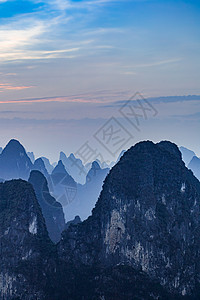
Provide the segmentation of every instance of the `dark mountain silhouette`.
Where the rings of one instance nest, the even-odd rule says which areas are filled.
[[[43,216],[44,216],[49,236],[54,243],[56,243],[60,240],[62,231],[64,230],[65,226],[65,221],[64,216],[63,209],[60,203],[58,202],[50,195],[48,186],[47,181],[45,177],[41,172],[37,171],[32,171],[30,175],[29,181],[32,185],[35,191],[37,199],[39,203],[42,210]]]
[[[200,183],[185,166],[181,159],[181,154],[176,145],[169,142],[163,142],[156,144],[148,141],[139,143],[126,152],[117,164],[112,169],[106,179],[101,193],[92,215],[86,221],[75,227],[69,227],[59,245],[59,255],[65,264],[73,261],[75,266],[79,264],[86,265],[93,270],[94,265],[104,270],[109,266],[108,277],[102,275],[107,284],[113,281],[113,273],[116,266],[123,265],[124,273],[120,276],[127,278],[130,274],[126,267],[146,275],[150,281],[157,281],[178,300],[178,296],[191,295],[198,298],[200,262],[200,236],[199,232],[200,224],[199,218],[200,204]],[[115,299],[108,286],[104,289],[97,281],[95,288],[100,290],[105,299]],[[123,292],[118,289],[116,293],[120,299],[125,299]],[[133,291],[132,297],[129,294],[129,299],[137,298]],[[151,299],[147,296],[140,299]],[[173,299],[172,295],[168,299]]]
[[[32,164],[30,158],[28,157],[24,148],[17,140],[11,140],[3,150],[1,154],[0,155],[0,177],[6,179],[6,180],[11,179],[15,179],[19,178],[26,179],[27,181],[28,178],[33,165]]]
[[[36,299],[49,299],[54,286],[54,281],[52,276],[48,276],[49,271],[52,275],[56,266],[55,251],[52,243],[49,239],[44,219],[33,189],[30,183],[20,180],[13,180],[4,183],[0,183],[0,266],[0,299],[21,299],[25,300]]]
[[[190,162],[188,166],[189,170],[190,168],[194,174],[198,179],[200,182],[200,159],[198,157],[194,156]]]
[[[75,216],[75,218],[73,220],[69,221],[65,224],[65,229],[67,230],[68,229],[70,225],[76,225],[81,223],[82,222],[79,216]]]

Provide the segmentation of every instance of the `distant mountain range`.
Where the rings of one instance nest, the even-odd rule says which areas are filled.
[[[93,207],[94,208],[95,204],[97,201],[101,191],[104,179],[105,179],[107,174],[108,174],[109,170],[108,168],[104,169],[101,169],[97,161],[93,162],[91,168],[88,173],[86,178],[86,182],[84,185],[78,184],[77,187],[77,191],[73,191],[76,193],[72,194],[70,199],[68,194],[65,195],[69,197],[69,201],[67,201],[67,205],[63,205],[64,213],[65,211],[66,220],[70,220],[74,218],[74,216],[79,215],[82,220],[85,220],[92,212]]]
[[[200,160],[193,151],[188,149],[184,147],[180,147],[180,152],[181,150],[183,160],[188,168],[193,172],[196,177],[200,180]]]
[[[77,159],[72,153],[68,158],[62,151],[60,154],[60,159],[58,163],[55,167],[50,164],[48,158],[44,157],[36,159],[33,152],[26,152],[23,146],[16,140],[11,140],[6,147],[2,150],[2,154],[0,154],[0,181],[20,178],[28,181],[28,179],[32,170],[40,171],[46,178],[51,195],[56,198],[57,201],[61,203],[64,209],[66,221],[73,220],[76,215],[78,215],[84,220],[89,216],[97,200],[101,190],[103,182],[109,170],[108,168],[102,169],[96,161],[92,166],[92,163],[86,167],[82,163],[80,159]],[[95,169],[95,163],[98,167]]]
[[[200,289],[200,236],[199,232],[200,224],[199,214],[200,208],[200,182],[185,165],[181,157],[181,153],[175,144],[165,141],[155,144],[149,140],[137,144],[124,153],[117,164],[110,170],[104,182],[102,190],[91,216],[83,222],[77,217],[65,226],[61,239],[56,245],[49,239],[47,229],[52,226],[61,230],[64,224],[61,206],[50,196],[46,179],[40,171],[35,170],[31,172],[29,183],[22,180],[12,180],[0,184],[0,298],[8,300],[18,299],[29,300],[79,300],[104,299],[108,300],[157,299],[175,300],[182,299],[199,299]],[[86,184],[90,184],[95,170],[102,172],[98,163],[93,163]],[[59,162],[54,173],[60,183],[62,172],[66,171],[63,164]],[[44,208],[50,204],[57,208],[58,212]],[[71,180],[67,172],[66,178]]]
[[[182,158],[186,165],[187,167],[188,165],[194,156],[196,156],[196,155],[193,151],[186,148],[182,146],[178,149],[180,150],[182,154]]]
[[[11,140],[4,149],[2,149],[0,156],[0,182],[7,180],[20,178],[26,180],[31,180],[34,178],[30,175],[32,171],[38,171],[43,174],[43,178],[38,172],[32,173],[39,177],[48,191],[50,197],[62,205],[61,213],[60,217],[64,213],[66,222],[73,220],[75,216],[79,216],[81,220],[85,220],[91,213],[100,195],[103,183],[111,168],[101,168],[107,164],[99,161],[98,160],[85,166],[84,166],[80,159],[77,159],[72,153],[68,158],[62,151],[60,154],[60,159],[56,166],[52,166],[47,158],[43,157],[36,159],[32,151],[27,153],[22,145],[16,140]],[[58,212],[54,212],[55,206],[51,212],[49,206],[48,208],[42,204],[41,195],[43,195],[42,186],[38,181],[37,185],[33,184],[36,193],[40,199],[39,203],[42,207],[44,216],[51,214],[51,216],[47,223],[49,224],[47,227],[51,239],[56,242],[60,239],[60,235],[64,227],[65,222],[62,219],[60,224],[56,230],[54,225],[50,225],[56,223],[53,221],[54,215]],[[192,170],[195,176],[200,180],[200,160],[193,151],[181,146],[180,149],[183,159],[187,167]],[[118,163],[126,151],[122,151],[117,160]]]

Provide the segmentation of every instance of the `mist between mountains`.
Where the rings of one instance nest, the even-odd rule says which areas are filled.
[[[69,157],[71,165],[71,168],[76,168],[80,175],[84,176],[87,184],[97,175],[99,171],[105,168],[111,169],[119,160],[123,154],[125,148],[129,143],[134,144],[135,133],[139,133],[142,131],[141,126],[143,122],[148,120],[151,117],[155,118],[158,114],[158,111],[155,106],[150,103],[140,92],[136,92],[126,101],[120,101],[120,106],[116,109],[108,120],[92,135],[90,139],[85,141],[74,154],[75,155]],[[63,207],[67,206],[75,200],[77,196],[77,183],[73,182],[69,185],[67,178],[69,176],[64,173],[60,173],[55,176],[49,176],[48,181],[50,185],[50,192]],[[111,161],[104,158],[105,154],[106,153],[111,157]],[[53,205],[55,209],[55,203],[48,203],[49,205]],[[91,162],[93,162],[98,162],[95,164]]]

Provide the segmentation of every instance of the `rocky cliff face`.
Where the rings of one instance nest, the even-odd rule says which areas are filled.
[[[56,243],[60,240],[62,231],[64,230],[65,226],[65,221],[64,216],[63,209],[60,203],[55,200],[55,198],[50,195],[48,186],[47,181],[44,175],[40,172],[36,170],[31,172],[30,176],[29,181],[32,185],[34,189],[44,217],[49,235],[49,236],[54,243]]]
[[[176,146],[168,141],[157,144],[150,142],[143,142],[136,145],[126,152],[119,162],[111,171],[105,181],[102,192],[91,217],[78,226],[69,228],[59,246],[60,256],[64,261],[73,260],[77,264],[81,262],[89,266],[100,265],[103,269],[107,266],[116,266],[120,264],[131,267],[146,274],[150,280],[156,280],[167,290],[173,294],[182,296],[194,294],[199,285],[200,263],[200,237],[199,233],[200,223],[199,219],[200,207],[200,183],[186,167],[181,159],[181,154]]]
[[[24,299],[26,300],[45,299],[46,296],[51,294],[54,284],[48,275],[49,271],[54,276],[55,260],[51,258],[55,256],[54,248],[48,236],[43,216],[32,187],[29,183],[21,180],[14,180],[9,182],[0,183],[0,299]]]

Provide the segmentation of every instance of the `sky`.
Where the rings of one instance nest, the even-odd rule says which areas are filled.
[[[126,149],[140,140],[149,139],[156,142],[165,139],[171,140],[179,145],[183,145],[193,150],[200,156],[199,126],[200,116],[200,98],[170,98],[175,96],[200,95],[200,1],[136,0],[91,0],[81,1],[61,0],[31,1],[15,0],[0,0],[0,146],[4,147],[11,138],[19,139],[28,151],[34,151],[36,157],[47,156],[53,161],[58,160],[59,152],[63,150],[66,154],[75,153],[87,142],[108,161],[115,160],[122,148]],[[131,98],[136,103],[138,99],[148,107],[149,100],[153,108],[148,111],[149,115],[140,115],[140,130],[134,126],[120,108],[119,102],[124,103]],[[124,136],[125,142],[113,152],[108,149],[106,139],[102,142],[98,139],[99,130],[107,127],[113,128],[120,126],[127,131]],[[159,102],[154,97],[165,97]],[[147,104],[143,98],[149,99]]]

